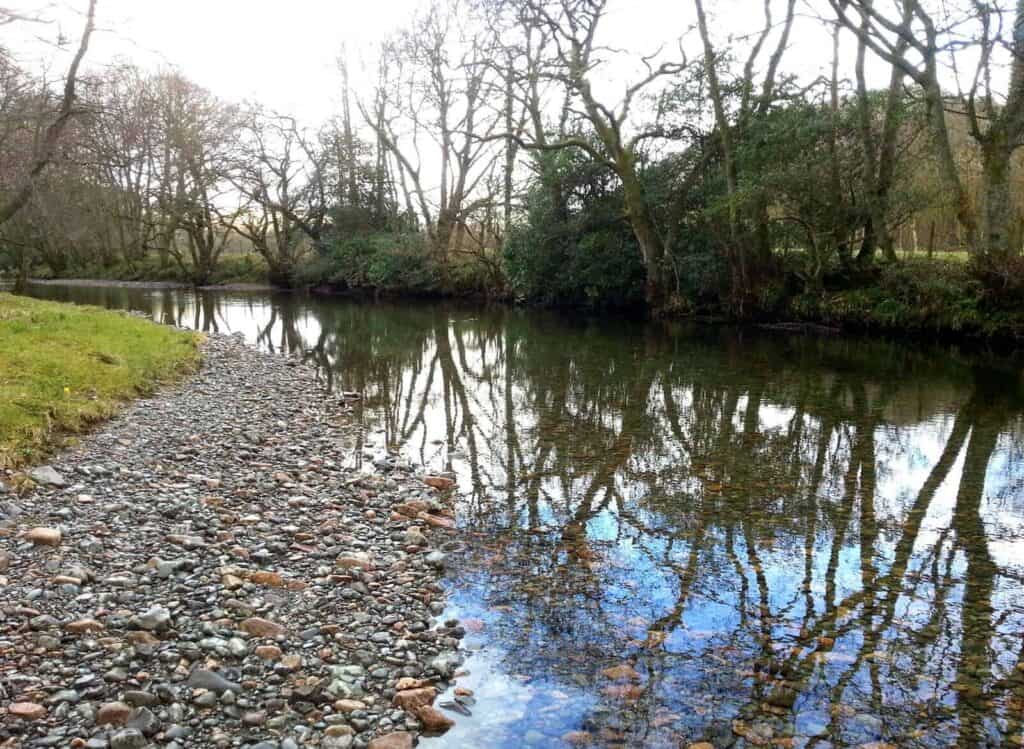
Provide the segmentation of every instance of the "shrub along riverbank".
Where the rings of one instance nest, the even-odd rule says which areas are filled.
[[[728,295],[728,269],[711,253],[697,248],[674,267],[672,288],[657,315],[668,318],[696,317],[760,323],[803,323],[888,334],[957,339],[1024,340],[1024,262],[1012,258],[995,271],[956,253],[914,257],[843,267],[834,260],[819,268],[800,250],[780,254],[740,309]],[[429,297],[479,299],[593,311],[648,312],[644,295],[644,274],[630,229],[623,221],[601,223],[593,216],[591,220],[561,233],[542,231],[528,223],[516,228],[502,251],[453,253],[443,257],[429,252],[419,234],[364,233],[325,242],[318,251],[306,253],[288,276],[292,289],[377,297]],[[153,256],[128,266],[69,268],[63,275],[68,278],[126,281],[189,283],[190,269],[164,265]],[[213,277],[216,284],[271,283],[267,262],[256,254],[224,256]]]
[[[199,360],[197,336],[124,314],[87,307],[40,301],[0,293],[0,467],[9,468],[33,462],[59,443],[61,437],[114,414],[125,401],[195,368]]]

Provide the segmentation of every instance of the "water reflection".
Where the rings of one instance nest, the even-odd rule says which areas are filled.
[[[481,649],[460,684],[475,689],[474,715],[431,744],[439,746],[682,746],[705,740],[715,747],[998,747],[1024,745],[1024,429],[1021,372],[1008,364],[890,344],[695,330],[669,331],[634,324],[422,305],[365,305],[284,297],[48,287],[36,293],[145,312],[156,319],[205,331],[238,332],[270,351],[301,352],[332,389],[360,391],[365,455],[400,447],[419,461],[460,475],[460,550],[450,579],[452,610],[467,622],[470,644]]]

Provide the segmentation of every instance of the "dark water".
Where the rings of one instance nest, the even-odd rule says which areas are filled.
[[[510,311],[419,305],[372,305],[289,297],[47,287],[37,295],[144,311],[156,319],[205,330],[237,331],[268,351],[302,351],[333,389],[360,391],[365,456],[399,448],[420,463],[459,474],[461,550],[448,580],[451,614],[465,621],[474,650],[460,684],[475,690],[474,715],[425,745],[438,747],[679,746],[706,740],[714,747],[1015,747],[1024,745],[1024,380],[1013,362],[898,344],[707,329],[678,329]]]

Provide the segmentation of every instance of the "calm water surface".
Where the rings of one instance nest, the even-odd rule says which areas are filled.
[[[459,477],[460,545],[447,580],[451,615],[464,619],[473,651],[460,684],[475,691],[469,711],[446,736],[424,742],[433,747],[682,746],[706,740],[712,747],[1018,747],[1024,745],[1024,380],[1013,362],[896,344],[708,329],[678,329],[510,311],[423,305],[374,305],[281,296],[36,286],[35,295],[146,312],[157,320],[209,331],[238,332],[269,352],[301,352],[335,391],[360,391],[363,457],[397,449],[435,470],[454,470]]]

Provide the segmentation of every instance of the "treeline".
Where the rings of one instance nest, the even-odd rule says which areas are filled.
[[[750,29],[702,0],[692,0],[692,29],[680,29],[678,46],[641,59],[615,48],[605,0],[447,0],[430,5],[378,49],[373,82],[351,86],[344,54],[340,66],[341,112],[315,127],[255,104],[228,103],[173,71],[149,72],[125,64],[81,80],[75,114],[48,169],[35,177],[29,205],[2,227],[2,261],[22,279],[34,273],[152,278],[166,273],[201,285],[219,279],[226,259],[253,252],[263,260],[254,271],[283,286],[513,297],[552,305],[645,306],[660,311],[820,317],[839,295],[869,316],[894,303],[907,312],[956,299],[964,320],[1018,304],[1024,282],[1019,252],[1024,244],[1017,151],[1024,140],[1024,42],[1024,2],[816,0],[812,19],[791,0],[764,0]],[[60,93],[0,55],[0,167],[10,175],[26,170]],[[793,53],[796,37],[832,40],[825,73],[809,80]],[[900,261],[908,243],[930,255],[962,250],[970,262],[933,269]]]

